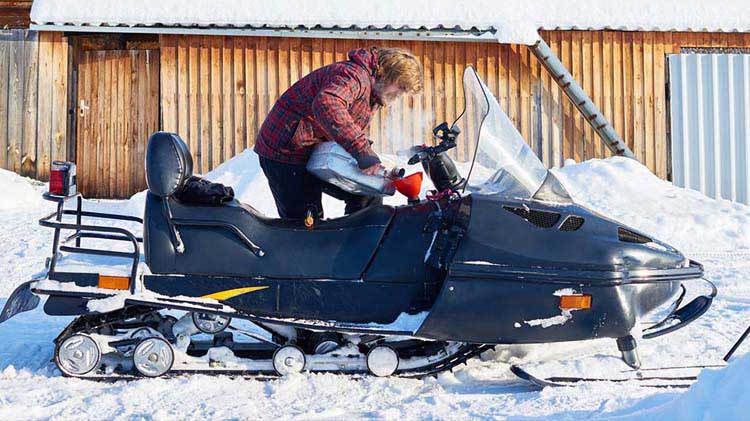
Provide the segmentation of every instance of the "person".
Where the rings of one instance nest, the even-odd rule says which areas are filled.
[[[338,62],[318,69],[302,78],[281,95],[264,121],[257,136],[254,150],[259,155],[260,165],[267,178],[280,218],[303,219],[312,216],[319,219],[323,217],[322,192],[346,202],[345,213],[349,214],[368,206],[382,203],[382,199],[351,194],[319,179],[306,170],[306,164],[315,146],[322,141],[335,141],[356,159],[358,167],[366,174],[375,175],[384,169],[367,136],[371,118],[374,113],[403,94],[420,92],[423,84],[423,74],[421,65],[416,57],[406,49],[373,47],[369,49],[357,49],[349,52],[347,61]]]

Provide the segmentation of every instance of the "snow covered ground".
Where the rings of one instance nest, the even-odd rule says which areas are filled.
[[[450,374],[427,380],[388,379],[306,374],[272,381],[259,381],[239,378],[198,376],[105,383],[62,378],[51,361],[54,338],[71,319],[46,317],[39,309],[0,324],[0,419],[78,418],[99,419],[233,418],[330,419],[369,417],[391,419],[440,418],[530,418],[743,419],[750,408],[750,387],[745,380],[750,366],[750,342],[742,347],[730,368],[702,373],[699,382],[689,390],[644,388],[636,384],[582,384],[568,388],[537,389],[517,380],[508,370],[509,362],[559,361],[559,369],[574,369],[595,364],[609,365],[616,361],[617,349],[613,340],[516,348],[501,347]],[[720,293],[709,313],[687,328],[662,338],[639,343],[645,367],[697,363],[716,363],[750,322],[750,208],[708,198],[661,181],[636,162],[621,157],[569,165],[556,172],[578,202],[672,244],[705,265],[708,278],[716,282]],[[0,242],[6,249],[0,256],[0,306],[14,288],[40,272],[51,249],[51,233],[38,227],[37,220],[54,209],[39,197],[44,187],[0,169],[0,189],[7,197],[0,204]],[[276,213],[255,155],[248,150],[207,176],[235,187],[239,199],[272,216]],[[84,208],[141,214],[144,196],[140,193],[128,201],[87,201]],[[324,202],[328,216],[340,214],[343,206],[332,199]],[[404,202],[394,197],[393,204]]]

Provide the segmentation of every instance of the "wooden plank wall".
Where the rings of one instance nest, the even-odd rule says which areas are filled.
[[[164,129],[182,134],[194,152],[197,171],[206,172],[253,144],[255,134],[274,101],[294,82],[315,68],[343,59],[350,49],[374,45],[374,41],[319,39],[235,37],[162,36],[162,120]],[[463,110],[462,73],[466,65],[473,65],[526,140],[547,166],[560,166],[568,157],[578,161],[611,155],[591,129],[525,46],[479,43],[379,41],[377,45],[409,48],[421,59],[425,69],[425,89],[421,94],[403,99],[374,117],[370,133],[379,151],[390,153],[410,144],[430,141],[429,132],[435,123],[452,120]],[[667,152],[666,55],[679,52],[681,47],[709,46],[728,47],[750,47],[750,34],[620,32],[616,31],[547,31],[542,35],[635,153],[639,160],[660,177],[666,178],[668,166]],[[470,157],[471,147],[462,143],[456,152],[459,157]]]
[[[40,33],[22,30],[0,31],[0,167],[31,177],[47,180],[51,161],[58,159],[67,159],[67,125],[68,43],[61,33]]]
[[[77,168],[79,180],[79,190],[87,197],[116,198],[126,198],[146,188],[144,161],[146,144],[150,135],[158,129],[159,85],[159,50],[98,50],[81,52],[78,62],[78,82],[77,99],[88,107],[83,112],[79,112],[78,123]]]
[[[30,21],[30,11],[32,4],[32,0],[14,0],[10,1],[0,0],[0,29],[11,29],[28,28]]]

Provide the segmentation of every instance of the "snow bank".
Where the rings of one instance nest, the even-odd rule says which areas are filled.
[[[32,184],[33,180],[22,177],[12,172],[0,168],[0,190],[6,198],[0,201],[0,210],[18,210],[25,209],[37,206],[44,200],[41,197],[42,192],[34,188]]]
[[[677,187],[657,177],[637,161],[618,156],[604,160],[594,159],[578,164],[568,165],[555,172],[577,202],[593,210],[622,222],[670,244],[687,253],[742,251],[750,250],[750,207],[724,200],[711,199],[696,191]]]
[[[735,420],[748,419],[748,411],[750,407],[750,384],[747,380],[748,373],[750,373],[750,355],[746,355],[733,363],[728,367],[720,370],[705,370],[698,378],[698,382],[691,387],[688,391],[672,401],[654,410],[637,414],[636,417],[644,419],[660,419],[699,420],[705,421],[716,420]]]
[[[538,39],[537,29],[592,29],[708,31],[749,31],[750,4],[744,0],[722,0],[710,2],[703,0],[632,0],[628,2],[609,0],[527,0],[521,3],[511,0],[478,0],[459,2],[452,0],[419,0],[406,2],[399,0],[380,0],[376,1],[352,0],[301,1],[295,0],[164,0],[157,2],[149,0],[37,0],[32,4],[31,21],[40,24],[49,23],[102,26],[134,25],[203,26],[209,25],[296,28],[300,27],[347,28],[387,27],[430,28],[494,29],[498,42],[532,44]]]

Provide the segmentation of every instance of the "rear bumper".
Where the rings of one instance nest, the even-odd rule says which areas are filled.
[[[417,334],[424,337],[448,339],[480,343],[506,344],[554,342],[593,339],[601,337],[617,338],[628,335],[640,317],[675,299],[683,281],[703,277],[702,265],[692,261],[689,267],[666,270],[646,270],[627,272],[597,272],[578,272],[548,271],[543,275],[542,270],[513,271],[508,268],[493,271],[491,266],[461,264],[452,267],[439,296],[428,317]],[[587,294],[592,296],[591,308],[584,310],[563,310],[559,309],[560,295]]]

